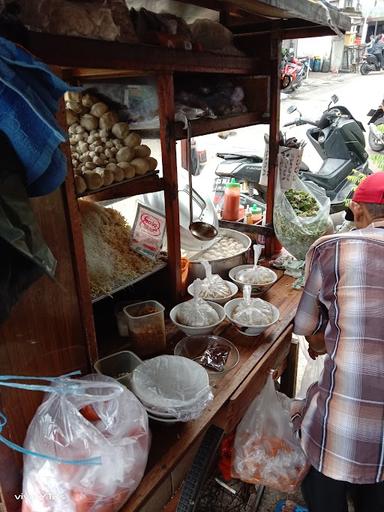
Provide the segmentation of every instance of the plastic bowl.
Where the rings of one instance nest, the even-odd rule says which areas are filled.
[[[114,378],[124,385],[130,388],[130,375],[136,367],[142,363],[142,360],[134,353],[130,351],[121,351],[98,360],[95,362],[94,367],[97,373],[109,376]]]
[[[209,334],[225,319],[225,312],[223,306],[211,301],[205,301],[209,304],[215,309],[219,316],[219,321],[211,325],[202,327],[194,327],[181,324],[176,320],[177,316],[178,310],[181,304],[176,305],[170,312],[170,318],[174,325],[178,327],[181,331],[190,336],[198,335]]]
[[[236,346],[228,340],[219,336],[207,335],[201,336],[188,336],[180,340],[175,347],[174,354],[188,358],[198,362],[198,361],[206,349],[213,346],[218,343],[222,346],[224,346],[229,350],[229,354],[223,370],[222,372],[203,366],[210,375],[221,375],[233,369],[239,363],[239,352]]]
[[[219,298],[215,299],[211,298],[208,300],[215,303],[223,305],[230,300],[238,293],[238,286],[230,281],[225,281],[226,285],[227,284],[231,291],[230,295],[227,296],[223,298]],[[193,297],[194,297],[193,290],[193,284],[189,285],[187,290],[189,294]]]
[[[163,412],[167,414],[168,411],[191,408],[195,407],[201,398],[205,398],[209,391],[209,377],[207,371],[197,363],[184,357],[171,355],[163,355],[145,361],[133,370],[131,382],[133,391],[143,404],[154,411]]]
[[[251,284],[252,293],[260,293],[264,292],[270,288],[276,281],[278,276],[274,271],[266,267],[263,267],[270,273],[271,277],[271,281],[267,283],[259,284]],[[243,289],[244,285],[249,284],[238,280],[237,276],[240,271],[249,269],[253,268],[253,265],[241,265],[236,267],[235,267],[229,271],[229,277],[239,288],[241,290]]]
[[[226,315],[230,322],[243,334],[249,336],[257,336],[263,332],[269,327],[275,323],[279,320],[280,313],[278,308],[272,304],[268,303],[272,308],[274,315],[273,321],[267,324],[259,325],[251,325],[243,324],[237,321],[232,318],[232,310],[245,299],[240,298],[236,298],[228,302],[224,307]]]

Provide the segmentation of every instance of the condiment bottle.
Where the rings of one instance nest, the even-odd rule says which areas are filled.
[[[251,210],[249,206],[247,206],[244,218],[244,222],[247,224],[252,224],[252,214]]]
[[[263,216],[261,207],[258,207],[255,203],[252,207],[252,222],[253,224],[258,223],[262,220],[262,216]]]
[[[230,182],[231,183],[227,183],[224,194],[224,201],[222,219],[230,221],[236,221],[239,215],[240,197],[240,184],[236,182],[236,178],[232,178]]]

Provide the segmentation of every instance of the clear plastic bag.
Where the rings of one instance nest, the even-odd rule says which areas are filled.
[[[248,302],[245,300],[235,307],[232,313],[233,319],[242,324],[247,325],[266,325],[273,322],[274,316],[274,312],[271,306],[265,301],[261,299],[257,298],[253,298]]]
[[[269,376],[266,385],[250,406],[238,427],[235,435],[232,469],[232,476],[249,483],[265,485],[281,492],[291,492],[297,489],[309,467],[304,453],[301,448],[299,439],[293,433],[289,409],[290,401],[286,396],[276,392],[272,376]]]
[[[221,299],[229,296],[233,293],[227,282],[221,278],[218,274],[212,274],[212,268],[209,262],[205,261],[200,262],[205,267],[206,277],[202,280],[197,280],[193,282],[193,290],[197,286],[198,297],[204,299],[212,299],[210,300]]]
[[[269,269],[261,266],[256,266],[258,267],[254,267],[239,271],[237,275],[236,274],[236,279],[242,283],[253,285],[268,284],[273,281],[273,275]]]
[[[180,304],[177,314],[177,321],[181,324],[193,327],[203,327],[215,324],[220,320],[218,313],[212,306],[200,297],[201,285],[201,279],[196,279],[193,284],[193,292],[194,298],[191,300]]]
[[[330,226],[329,222],[330,202],[323,189],[319,187],[314,183],[306,182],[305,184],[299,178],[295,176],[292,182],[292,189],[299,191],[303,191],[315,198],[318,204],[318,210],[316,214],[312,216],[299,216],[292,207],[279,183],[277,182],[274,211],[274,227],[277,238],[288,251],[299,260],[304,260],[307,252],[311,245],[328,231]]]
[[[119,510],[141,481],[146,465],[150,442],[147,414],[142,405],[132,393],[112,378],[99,375],[89,375],[79,380],[61,379],[57,384],[57,392],[49,393],[36,412],[29,426],[24,446],[26,450],[43,454],[39,457],[24,455],[23,500],[22,512],[114,512]],[[81,461],[90,457],[101,457],[101,464],[86,464]],[[58,457],[67,460],[78,460],[78,464],[60,463],[53,459]]]
[[[274,310],[271,304],[259,298],[251,298],[251,285],[245,285],[243,289],[243,300],[238,303],[238,305],[233,308],[231,316],[235,321],[241,324],[250,326],[267,325],[273,322],[275,314]]]
[[[306,360],[306,364],[300,385],[300,389],[297,394],[295,398],[301,399],[305,398],[309,387],[320,379],[322,372],[324,368],[324,363],[326,355],[319,356],[314,360],[309,356],[308,351],[308,344],[303,336],[299,336],[299,342],[300,348]]]

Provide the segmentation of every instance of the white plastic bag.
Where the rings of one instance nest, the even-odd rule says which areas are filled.
[[[201,279],[196,279],[193,283],[193,299],[180,304],[177,314],[177,321],[181,324],[188,326],[199,327],[203,327],[217,323],[220,319],[217,312],[210,304],[200,297],[201,289]]]
[[[308,351],[308,344],[303,336],[299,336],[299,341],[300,349],[304,356],[306,360],[306,364],[302,378],[299,392],[297,393],[296,398],[303,399],[306,397],[307,391],[310,386],[314,383],[318,381],[321,376],[324,366],[324,362],[326,355],[319,356],[314,360],[309,356]]]
[[[330,225],[329,221],[330,201],[322,188],[318,187],[315,183],[307,182],[303,182],[295,176],[292,183],[292,189],[306,192],[315,198],[318,204],[318,210],[315,215],[306,217],[297,215],[285,195],[285,191],[280,187],[279,179],[276,188],[273,223],[276,235],[281,244],[294,256],[299,260],[304,260],[307,252],[311,245],[328,231]]]
[[[209,382],[209,376],[205,368],[196,362],[182,356],[170,355],[162,355],[147,360],[135,368],[132,374],[131,382],[132,390],[145,406],[149,412],[162,415],[166,414],[180,421],[186,422],[198,418],[214,397]]]
[[[110,377],[98,375],[89,375],[80,380],[62,379],[56,384],[57,392],[49,393],[36,412],[29,426],[24,445],[25,450],[42,454],[38,457],[30,455],[24,455],[23,501],[22,512],[114,512],[119,510],[141,481],[146,464],[149,450],[150,436],[146,411],[134,395],[126,388]],[[92,457],[100,458],[100,464],[84,463]],[[72,464],[58,462],[55,458],[79,461]]]
[[[290,400],[283,394],[276,392],[272,376],[269,376],[264,388],[252,403],[237,428],[234,444],[232,467],[232,476],[249,483],[265,485],[281,492],[291,492],[297,489],[309,467],[304,453],[301,448],[299,439],[294,435],[290,418]]]

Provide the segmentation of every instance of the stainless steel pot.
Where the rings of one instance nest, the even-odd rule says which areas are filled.
[[[246,263],[246,257],[252,242],[248,236],[242,233],[231,229],[219,228],[219,234],[229,236],[240,242],[243,246],[243,250],[234,256],[226,257],[214,260],[208,260],[212,267],[212,274],[219,274],[223,279],[227,279],[229,270],[236,266]],[[205,272],[203,266],[200,262],[190,260],[189,269],[188,282],[190,283],[197,278],[205,278]],[[199,258],[202,259],[204,255],[203,253]]]

